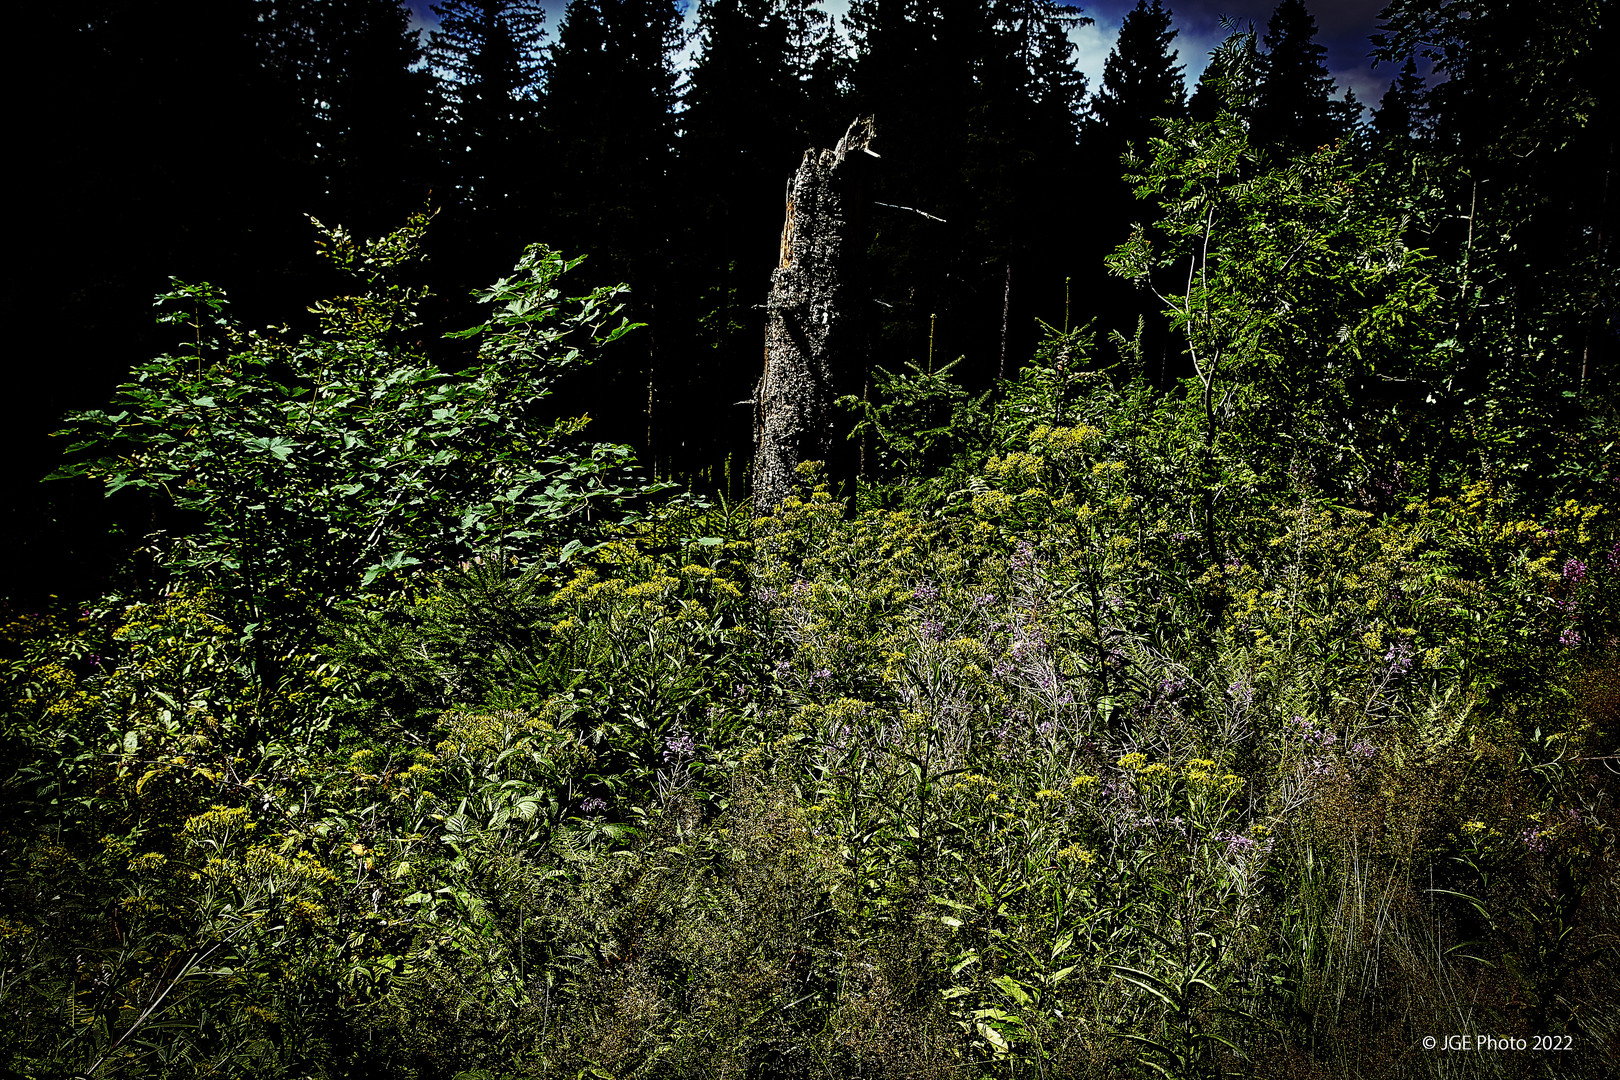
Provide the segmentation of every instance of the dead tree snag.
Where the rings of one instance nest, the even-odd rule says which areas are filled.
[[[872,119],[857,119],[833,150],[808,150],[788,187],[779,267],[774,271],[768,304],[764,372],[755,393],[756,450],[752,482],[755,512],[765,516],[794,492],[797,465],[807,460],[830,461],[835,451],[833,404],[863,366],[865,304],[859,272],[865,243],[861,176],[874,132]]]

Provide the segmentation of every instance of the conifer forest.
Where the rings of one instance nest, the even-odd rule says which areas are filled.
[[[89,0],[19,9],[10,303],[15,317],[0,590],[0,1076],[44,1080],[247,1077],[269,1080],[1146,1080],[1610,1077],[1620,1061],[1620,335],[1616,319],[1616,9],[1606,0],[1277,0],[1219,24],[1204,0],[1111,0],[586,0]],[[1350,7],[1367,10],[1347,71],[1324,43]]]

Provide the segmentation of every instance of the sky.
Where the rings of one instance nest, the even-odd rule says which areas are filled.
[[[1350,86],[1365,106],[1376,106],[1396,73],[1386,65],[1375,72],[1371,66],[1369,37],[1379,26],[1378,14],[1391,0],[1305,0],[1318,28],[1317,41],[1327,48],[1327,64],[1340,94]],[[1253,23],[1262,36],[1277,0],[1162,0],[1180,33],[1172,44],[1185,64],[1189,91],[1204,67],[1210,50],[1227,36],[1221,26],[1222,16]],[[1079,48],[1078,65],[1086,74],[1093,89],[1100,80],[1104,62],[1118,35],[1120,22],[1135,4],[1135,0],[1095,0],[1083,6],[1096,25],[1076,31],[1072,36]]]
[[[1368,36],[1378,28],[1378,14],[1390,0],[1305,0],[1318,26],[1318,41],[1327,48],[1327,62],[1340,94],[1351,86],[1368,108],[1376,106],[1396,72],[1386,67],[1374,72],[1370,66]],[[1252,21],[1262,35],[1276,0],[1163,0],[1180,32],[1172,45],[1185,65],[1189,92],[1203,70],[1210,50],[1226,36],[1221,24],[1222,16]],[[1077,47],[1077,66],[1085,73],[1092,90],[1100,84],[1104,63],[1115,42],[1122,19],[1135,5],[1135,0],[1082,0],[1083,13],[1094,20],[1093,25],[1074,29],[1071,36]],[[546,0],[547,26],[553,40],[567,0]],[[420,25],[431,29],[437,21],[430,11],[431,0],[408,0]],[[847,0],[824,0],[823,9],[839,17],[847,10]],[[687,0],[687,25],[696,26],[696,0]]]

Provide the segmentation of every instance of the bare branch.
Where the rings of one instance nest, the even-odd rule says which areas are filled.
[[[916,214],[933,221],[941,223],[949,223],[944,219],[911,207],[886,203],[874,200],[874,205],[891,209],[906,211]]]

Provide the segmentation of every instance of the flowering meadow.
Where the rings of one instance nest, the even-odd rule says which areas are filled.
[[[1070,398],[1060,415],[1002,418],[1007,449],[988,454],[955,495],[927,505],[848,507],[808,465],[802,493],[766,519],[723,504],[667,503],[550,570],[486,556],[407,577],[392,596],[358,602],[327,620],[321,644],[265,679],[225,595],[193,584],[11,633],[29,635],[11,671],[11,746],[25,749],[6,786],[5,1052],[38,1075],[512,1076],[839,1076],[1596,1075],[1615,1051],[1615,753],[1620,555],[1608,510],[1566,502],[1531,521],[1488,483],[1371,512],[1330,503],[1306,482],[1228,514],[1215,551],[1176,514],[1189,495],[1175,469],[1144,467],[1153,427],[1109,382],[1034,364],[1010,399]],[[1571,1036],[1553,1072],[1542,1055],[1451,1066],[1417,1048],[1424,1034],[1476,1031]]]

